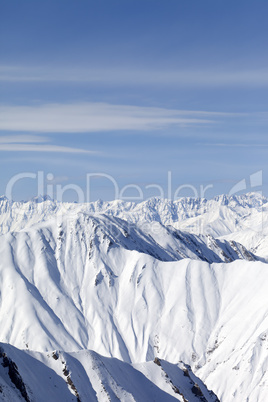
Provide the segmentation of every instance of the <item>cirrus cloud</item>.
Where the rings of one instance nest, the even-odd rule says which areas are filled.
[[[4,136],[0,136],[0,151],[13,152],[37,152],[60,153],[85,154],[95,154],[98,152],[78,148],[49,144],[50,139],[46,137],[40,136],[26,135],[6,135]]]
[[[132,130],[144,131],[160,129],[170,126],[178,126],[201,125],[213,123],[213,120],[207,118],[216,114],[206,112],[183,111],[152,107],[143,107],[124,105],[116,105],[105,103],[89,103],[59,104],[48,104],[29,106],[0,106],[0,130],[5,131],[44,133],[75,133],[109,131]]]

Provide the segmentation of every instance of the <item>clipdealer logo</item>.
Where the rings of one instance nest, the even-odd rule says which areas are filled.
[[[87,173],[85,179],[85,185],[84,189],[76,184],[72,183],[64,185],[54,183],[54,175],[51,173],[46,174],[42,171],[38,171],[37,173],[27,172],[20,173],[12,177],[7,184],[5,195],[10,200],[14,199],[13,194],[17,184],[23,180],[28,179],[35,180],[37,196],[43,197],[47,196],[59,202],[63,202],[64,198],[64,194],[68,191],[72,191],[76,195],[78,203],[88,203],[93,202],[93,198],[98,199],[97,192],[92,189],[92,180],[105,180],[107,188],[112,191],[114,200],[130,201],[143,201],[153,196],[148,197],[148,192],[154,193],[154,197],[162,199],[176,200],[181,197],[184,191],[189,192],[193,198],[205,198],[208,190],[214,187],[212,184],[204,186],[201,184],[198,188],[190,184],[182,184],[175,188],[172,178],[172,171],[167,171],[167,182],[165,188],[156,183],[149,184],[143,187],[133,183],[125,185],[121,188],[114,177],[106,173]],[[134,195],[126,195],[130,190]]]

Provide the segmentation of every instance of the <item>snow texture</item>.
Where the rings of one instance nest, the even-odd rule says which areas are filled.
[[[268,390],[268,295],[267,254],[265,229],[268,221],[267,200],[257,195],[250,194],[242,197],[219,197],[211,201],[183,199],[173,203],[154,199],[141,204],[122,203],[62,204],[49,200],[14,203],[4,198],[0,199],[0,256],[0,312],[1,356],[16,364],[19,382],[25,385],[29,400],[78,400],[167,401],[176,398],[180,400],[216,400],[216,394],[221,401],[266,401]],[[0,365],[0,400],[21,400],[22,394],[10,379],[7,366]],[[203,231],[194,230],[202,222]]]

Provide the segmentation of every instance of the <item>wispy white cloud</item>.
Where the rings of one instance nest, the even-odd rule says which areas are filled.
[[[210,86],[223,86],[227,85],[248,86],[257,86],[268,85],[268,68],[246,70],[240,69],[227,70],[216,67],[211,70],[207,69],[177,70],[155,70],[151,69],[145,70],[134,70],[130,68],[123,69],[83,68],[78,67],[68,68],[64,66],[52,67],[46,66],[46,70],[41,66],[10,66],[0,65],[0,81],[11,82],[66,82],[81,83],[127,85],[155,85]]]
[[[5,135],[0,137],[0,151],[17,152],[35,152],[62,153],[85,154],[94,154],[97,152],[77,148],[62,146],[52,144],[48,144],[49,138],[41,136],[25,135]]]
[[[47,137],[42,136],[26,135],[2,135],[4,136],[0,136],[0,144],[11,144],[18,143],[16,144],[31,143],[45,143],[49,142],[49,138]]]
[[[162,108],[142,107],[119,105],[115,105],[104,103],[79,103],[77,104],[49,104],[30,106],[0,106],[0,130],[5,131],[55,133],[65,132],[74,133],[126,130],[146,130],[159,129],[173,125],[177,126],[198,125],[210,124],[213,120],[207,118],[216,114],[205,112],[196,112],[172,110]]]
[[[90,151],[81,149],[55,145],[51,145],[27,144],[1,144],[0,142],[0,151],[19,152],[46,152],[61,153],[90,154],[94,154],[95,152]]]

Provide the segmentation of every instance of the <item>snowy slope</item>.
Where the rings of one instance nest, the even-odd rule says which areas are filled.
[[[177,261],[168,246],[182,240],[170,234],[170,227],[156,236],[158,241],[167,242],[161,245],[136,225],[127,226],[121,219],[97,215],[78,214],[77,218],[68,216],[60,220],[56,219],[35,225],[31,228],[1,236],[0,249],[0,272],[1,286],[0,325],[1,341],[20,348],[43,352],[58,349],[70,352],[86,349],[91,349],[105,356],[116,357],[128,363],[151,361],[158,357],[176,365],[181,360],[193,367],[194,372],[224,401],[234,400],[240,402],[250,396],[252,401],[263,400],[268,382],[266,371],[268,360],[266,353],[266,337],[268,325],[268,286],[267,263],[238,260],[228,263],[208,263],[196,258]]]
[[[185,401],[202,402],[218,402],[217,397],[212,391],[208,391],[205,385],[192,372],[190,368],[181,362],[175,365],[158,359],[154,362],[148,362],[132,365],[117,359],[104,357],[92,351],[86,350],[70,353],[55,351],[51,353],[39,353],[31,351],[22,351],[6,344],[1,344],[0,355],[0,401],[6,401],[8,397],[14,402],[23,400],[43,402],[74,401],[122,401],[127,402],[131,401],[146,402],[154,401],[159,402]]]
[[[85,204],[61,204],[48,200],[44,202],[13,203],[3,198],[0,202],[0,225],[2,233],[0,237],[0,341],[27,351],[13,353],[11,346],[4,345],[24,375],[26,357],[17,358],[17,353],[26,353],[32,360],[28,367],[29,380],[38,368],[53,379],[57,388],[64,387],[64,401],[71,397],[60,363],[51,358],[51,350],[60,350],[71,371],[86,379],[79,385],[79,377],[74,381],[79,387],[81,395],[90,392],[100,400],[108,400],[107,394],[95,384],[107,383],[113,399],[120,392],[131,400],[130,394],[136,392],[139,376],[144,375],[157,389],[173,398],[177,397],[174,390],[181,375],[181,360],[193,368],[192,381],[196,375],[224,401],[266,401],[268,390],[268,354],[268,285],[267,264],[257,260],[248,249],[263,256],[267,253],[265,228],[268,220],[266,200],[258,196],[249,195],[242,197],[219,197],[211,201],[183,199],[175,203],[154,199],[138,205],[120,202]],[[6,367],[0,369],[1,384],[7,393],[3,400],[16,400],[18,394],[8,380]],[[101,374],[90,371],[94,355],[104,368]],[[193,222],[201,223],[207,231],[193,234]],[[133,387],[127,388],[124,378],[118,374],[126,371],[129,375],[129,384],[133,375]],[[161,367],[153,362],[154,358],[161,359]],[[172,383],[163,381],[164,371]],[[59,398],[52,393],[48,400]],[[186,385],[185,396],[189,390]]]

